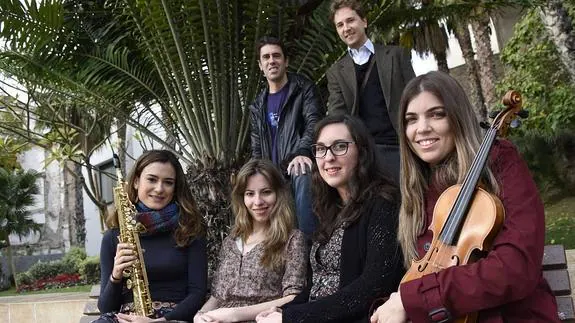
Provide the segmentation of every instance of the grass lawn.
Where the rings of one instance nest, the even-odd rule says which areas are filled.
[[[40,294],[53,293],[76,292],[90,292],[92,285],[79,285],[81,286],[76,286],[64,288],[52,289],[37,291],[27,292],[21,293],[17,293],[15,287],[5,291],[0,291],[0,297],[7,296],[16,296],[25,295]]]
[[[563,244],[566,249],[575,249],[575,197],[571,197],[565,198],[552,204],[545,206],[546,218],[546,244]]]

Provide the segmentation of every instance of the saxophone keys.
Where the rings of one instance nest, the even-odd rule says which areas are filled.
[[[129,289],[132,289],[133,285],[134,286],[132,281],[131,279],[127,279],[126,283],[126,287]]]

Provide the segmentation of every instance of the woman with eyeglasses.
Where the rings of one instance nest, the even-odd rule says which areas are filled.
[[[314,211],[320,220],[310,253],[310,270],[307,289],[286,305],[260,313],[257,318],[257,323],[280,322],[366,322],[371,305],[377,297],[387,296],[396,289],[403,274],[402,254],[397,241],[397,219],[399,200],[397,189],[378,166],[373,140],[360,120],[348,115],[331,115],[319,122],[316,128],[312,150],[316,163],[312,170],[312,182]]]

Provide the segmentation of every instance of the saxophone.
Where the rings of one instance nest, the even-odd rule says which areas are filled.
[[[118,220],[120,235],[118,240],[122,243],[128,243],[134,245],[137,258],[134,264],[123,271],[123,277],[126,278],[126,287],[132,290],[133,296],[134,312],[136,315],[149,317],[154,314],[145,265],[143,254],[144,250],[141,248],[139,234],[147,229],[140,223],[136,222],[136,207],[131,203],[125,190],[126,183],[123,179],[118,156],[114,154],[113,159],[117,174],[117,184],[114,188],[114,202],[118,216]]]

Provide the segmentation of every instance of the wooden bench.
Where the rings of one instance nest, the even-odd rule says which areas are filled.
[[[567,268],[567,261],[565,251],[563,245],[547,245],[544,249],[544,254],[542,264],[544,278],[546,279],[556,297],[558,308],[558,315],[562,322],[575,322],[575,312],[573,302],[571,295],[571,287],[569,275]]]
[[[562,322],[569,323],[575,323],[575,311],[572,297],[571,296],[571,287],[565,251],[563,245],[546,245],[544,248],[544,254],[542,263],[543,275],[549,284],[556,298],[558,309],[558,315]],[[100,313],[97,307],[97,300],[100,290],[100,285],[94,285],[90,293],[90,299],[86,304],[84,308],[84,316],[81,318],[80,323],[88,323],[99,317]]]
[[[79,323],[89,323],[96,319],[100,317],[100,312],[97,306],[98,299],[100,292],[100,285],[93,285],[89,295],[90,299],[86,303],[84,307],[83,315],[80,319]],[[186,323],[183,321],[166,321],[166,323]]]

